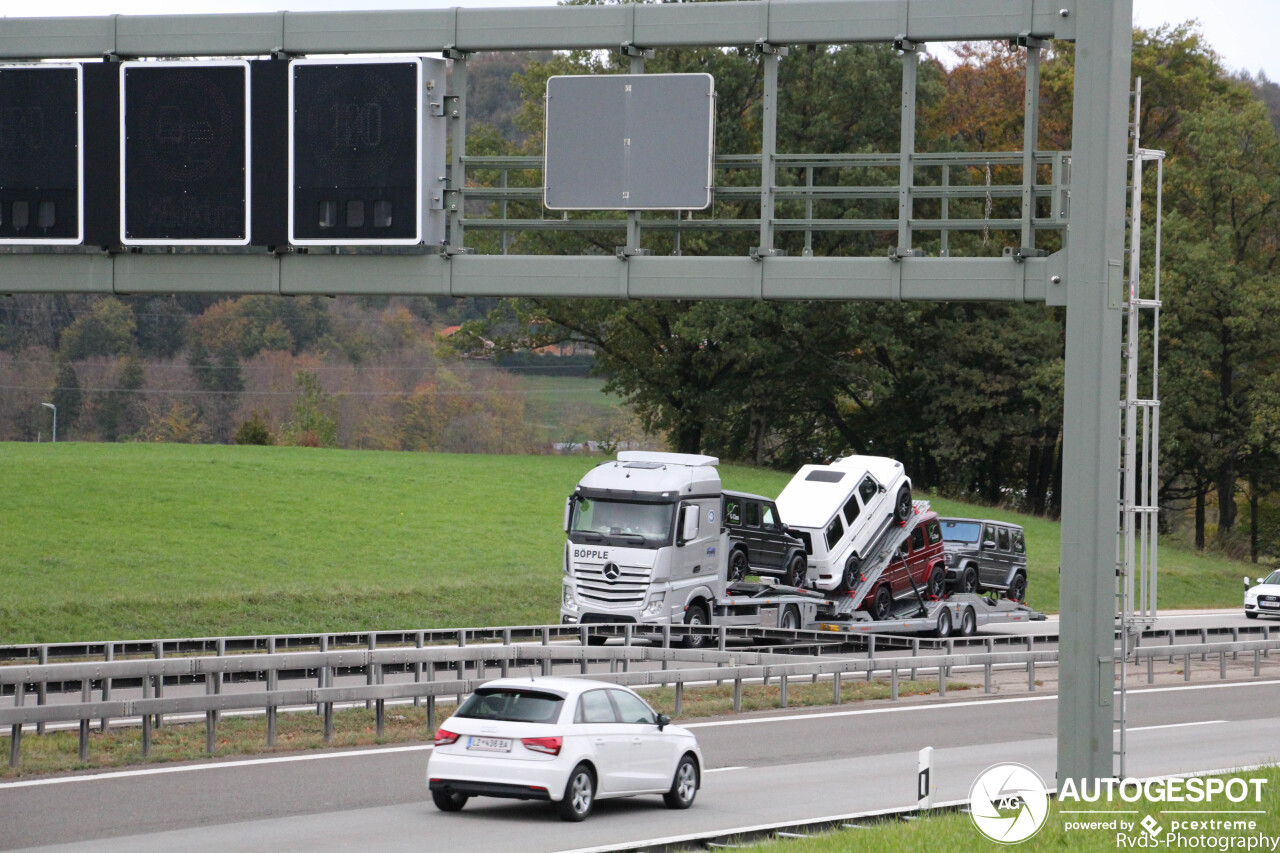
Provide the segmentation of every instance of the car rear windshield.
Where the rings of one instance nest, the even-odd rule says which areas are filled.
[[[976,522],[942,521],[943,540],[950,542],[974,543],[978,541],[982,525]]]
[[[488,689],[480,688],[454,713],[455,717],[534,723],[553,723],[558,720],[564,700],[562,696],[544,691],[522,688],[500,688]]]

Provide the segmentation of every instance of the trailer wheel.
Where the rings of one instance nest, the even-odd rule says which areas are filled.
[[[798,608],[794,605],[788,605],[783,612],[780,628],[788,630],[796,630],[800,628],[800,616]]]
[[[784,579],[786,585],[797,588],[803,587],[807,579],[807,562],[804,554],[798,554],[789,562]]]
[[[705,606],[701,604],[694,604],[687,607],[684,624],[690,626],[704,626],[709,624],[709,617]],[[698,632],[685,635],[682,639],[682,645],[686,648],[694,649],[702,647],[708,638]]]
[[[1027,585],[1026,575],[1019,571],[1014,577],[1006,592],[1006,598],[1015,601],[1021,602],[1025,600]]]
[[[878,621],[882,621],[890,618],[892,611],[892,606],[893,596],[890,588],[887,584],[883,584],[877,588],[872,604],[871,612],[874,619]]]
[[[745,548],[735,548],[730,555],[727,573],[727,579],[730,583],[742,581],[746,576],[749,562],[747,553]]]
[[[961,636],[973,636],[976,632],[976,615],[973,607],[967,607],[962,616],[960,631]]]
[[[933,633],[935,637],[943,639],[950,637],[952,633],[953,622],[951,613],[949,607],[942,607],[938,617],[937,627]]]
[[[903,485],[898,493],[894,509],[895,519],[899,522],[905,523],[911,516],[913,509],[911,490],[909,485]]]

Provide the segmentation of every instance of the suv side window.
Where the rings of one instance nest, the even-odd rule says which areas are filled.
[[[859,515],[861,508],[856,494],[851,494],[849,498],[844,505],[843,512],[845,520],[848,524],[852,525]]]
[[[644,701],[625,691],[610,688],[609,693],[613,699],[617,709],[619,721],[624,723],[643,724],[656,724],[657,721],[654,714]]]
[[[772,505],[765,504],[761,505],[762,513],[762,527],[766,529],[776,529],[778,526],[775,509]]]
[[[997,541],[999,550],[1007,553],[1010,549],[1010,534],[1008,528],[998,528],[997,531],[998,537]]]
[[[740,526],[742,522],[742,518],[741,503],[736,499],[727,499],[725,500],[724,511],[725,522],[730,526]]]
[[[831,522],[826,530],[825,538],[828,550],[833,550],[840,540],[844,532],[844,527],[838,514]]]
[[[1013,548],[1014,553],[1019,554],[1024,554],[1025,550],[1023,534],[1022,530],[1016,530],[1012,532]]]
[[[760,527],[760,506],[758,502],[750,501],[745,504],[746,527]]]
[[[924,533],[922,529],[917,527],[910,533],[910,541],[912,550],[917,551],[924,549]]]
[[[870,502],[879,491],[879,486],[873,477],[867,475],[859,485],[858,490],[861,496],[864,505]]]
[[[942,540],[942,536],[939,525],[937,521],[932,521],[927,526],[927,531],[928,539],[930,544],[937,544]],[[1020,536],[1016,539],[1016,547],[1020,547],[1021,539]]]
[[[587,691],[580,698],[575,718],[575,723],[613,723],[617,722],[613,706],[605,689]]]

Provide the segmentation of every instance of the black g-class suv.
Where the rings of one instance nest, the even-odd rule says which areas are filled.
[[[724,491],[722,501],[722,518],[729,535],[728,581],[733,582],[742,580],[747,574],[764,574],[780,576],[784,584],[798,588],[805,584],[808,567],[804,542],[791,534],[780,518],[774,501],[762,496],[745,493]]]
[[[956,591],[977,593],[986,590],[1002,590],[1007,598],[1018,601],[1025,601],[1027,585],[1025,542],[1022,526],[1010,523],[983,519],[940,518],[946,559],[947,584]]]

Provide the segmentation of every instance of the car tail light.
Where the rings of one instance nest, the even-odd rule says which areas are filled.
[[[555,756],[559,754],[562,746],[562,737],[539,737],[537,738],[525,738],[521,741],[526,749],[533,751]]]
[[[459,735],[441,728],[437,730],[434,739],[434,744],[436,747],[454,744],[458,739]]]

